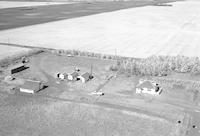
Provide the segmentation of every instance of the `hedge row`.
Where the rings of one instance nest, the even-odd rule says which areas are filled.
[[[200,88],[200,81],[185,80],[177,79],[167,78],[159,77],[155,77],[152,79],[158,83],[158,84],[165,85],[169,87],[174,88],[176,87],[185,89],[190,90],[195,90],[193,89],[199,90]]]
[[[200,61],[199,57],[195,57],[177,56],[152,56],[147,58],[141,59],[126,57],[97,53],[83,51],[73,50],[53,50],[54,53],[61,54],[68,54],[76,56],[80,56],[93,57],[101,59],[107,59],[116,60],[116,66],[121,72],[125,72],[130,74],[131,75],[143,75],[160,76],[164,76],[172,72],[172,71],[184,73],[199,74],[200,74]]]

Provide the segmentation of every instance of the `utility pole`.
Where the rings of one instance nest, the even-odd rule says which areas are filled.
[[[133,72],[133,64],[131,60],[130,64],[131,62],[131,77],[133,75],[132,70]]]
[[[115,59],[117,59],[117,49],[115,47]]]
[[[93,72],[93,65],[91,65],[91,69],[90,73],[92,76]]]

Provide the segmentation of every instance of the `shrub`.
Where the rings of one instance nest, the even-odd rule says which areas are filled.
[[[198,75],[196,74],[200,74],[200,65],[199,64],[195,64],[192,69],[191,72],[191,74]]]
[[[110,67],[109,65],[109,70],[112,71],[117,71],[118,69],[118,67],[113,65],[111,65]]]

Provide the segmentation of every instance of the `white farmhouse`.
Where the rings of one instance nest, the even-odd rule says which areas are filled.
[[[63,80],[68,78],[68,74],[66,73],[61,74],[63,73],[57,73],[56,77],[57,75],[57,79],[58,78],[62,80]]]
[[[80,75],[76,72],[71,73],[73,74],[68,74],[68,80],[77,80],[77,77]]]
[[[83,82],[81,83],[84,83],[90,80],[90,75],[91,77],[90,73],[87,72],[77,77]]]
[[[162,91],[162,89],[159,85],[154,83],[154,82],[147,80],[146,81],[140,82],[136,87],[136,93],[140,94],[143,93],[155,95],[160,95]]]

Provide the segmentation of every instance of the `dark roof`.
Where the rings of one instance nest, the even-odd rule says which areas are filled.
[[[137,85],[137,88],[144,88],[155,89],[155,85],[150,81],[146,80],[148,81],[141,82],[143,83]]]
[[[64,77],[65,76],[69,75],[67,73],[63,73]]]
[[[32,90],[36,90],[40,88],[39,87],[41,83],[41,81],[25,80],[27,81],[20,87],[20,88]]]
[[[87,72],[83,74],[80,76],[86,79],[89,79],[90,75],[91,74]]]
[[[73,72],[71,75],[71,76],[76,77],[79,75],[77,72]]]

